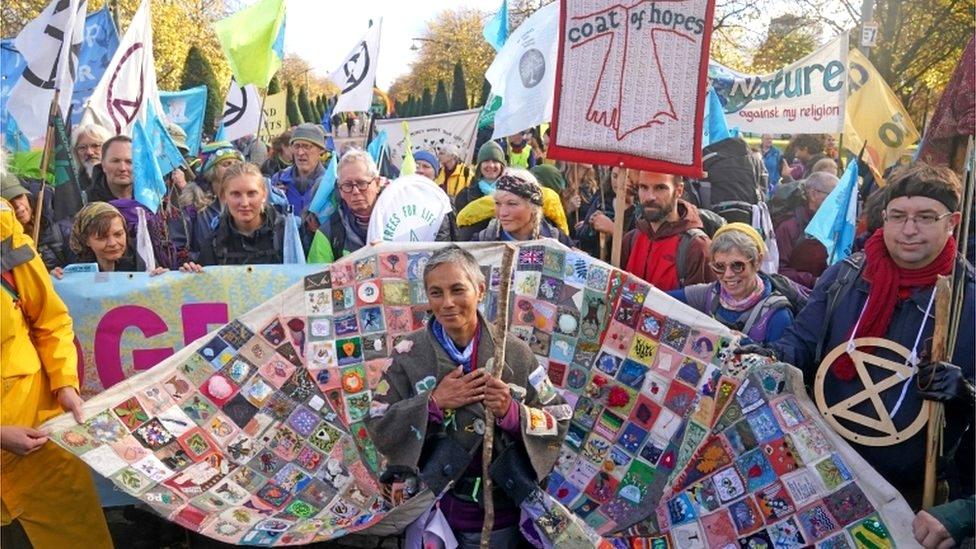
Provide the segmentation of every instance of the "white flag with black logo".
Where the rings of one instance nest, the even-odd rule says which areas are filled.
[[[112,133],[131,135],[131,128],[137,120],[145,120],[146,106],[151,104],[157,116],[164,112],[160,102],[154,62],[150,4],[149,0],[142,0],[139,8],[132,20],[101,80],[89,99],[88,107],[98,123],[108,128]]]
[[[553,105],[556,65],[558,54],[559,28],[559,2],[554,2],[539,9],[519,26],[509,37],[484,75],[492,86],[492,93],[503,98],[501,106],[495,115],[493,139],[508,136],[551,120]]]
[[[252,84],[241,86],[232,79],[226,98],[221,122],[223,126],[222,138],[231,141],[250,135],[257,134],[261,116],[261,99],[257,87]]]
[[[378,59],[382,18],[374,26],[370,28],[366,35],[352,50],[341,65],[328,77],[340,90],[340,95],[332,113],[368,111],[371,105],[377,63]]]
[[[13,116],[22,132],[31,141],[45,136],[50,106],[56,90],[60,90],[59,103],[62,114],[69,112],[80,50],[83,42],[87,0],[52,0],[36,19],[29,22],[16,37],[15,45],[27,66],[13,87],[7,104],[9,113]]]

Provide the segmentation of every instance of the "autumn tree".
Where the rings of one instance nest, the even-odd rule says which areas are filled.
[[[412,94],[419,98],[425,88],[436,89],[437,81],[452,82],[455,63],[463,64],[466,90],[477,90],[485,72],[496,54],[481,34],[486,14],[476,10],[462,8],[442,11],[427,23],[427,29],[416,43],[419,49],[417,59],[412,63],[410,72],[398,78],[389,89],[391,99],[403,99]],[[468,103],[473,103],[473,98],[468,98]]]
[[[765,41],[761,44],[753,57],[751,71],[758,73],[771,73],[786,65],[798,60],[809,54],[816,48],[820,25],[807,18],[799,17],[791,14],[772,19]]]
[[[292,82],[287,82],[286,87],[286,113],[288,120],[290,126],[295,126],[301,124],[303,121]]]
[[[478,106],[484,106],[488,101],[489,97],[491,94],[491,87],[490,83],[487,79],[483,78],[482,81],[481,92],[479,100]]]
[[[267,90],[267,95],[272,95],[280,92],[280,83],[277,75],[274,75],[269,83]]]
[[[468,109],[468,105],[469,99],[467,95],[467,91],[464,74],[464,70],[461,61],[457,61],[454,67],[453,82],[451,96],[451,111],[458,111]]]
[[[222,112],[224,95],[223,90],[218,84],[211,63],[197,46],[193,46],[188,51],[178,89],[185,90],[204,84],[207,88],[207,100],[204,121],[204,133],[209,134],[214,127],[214,121]]]

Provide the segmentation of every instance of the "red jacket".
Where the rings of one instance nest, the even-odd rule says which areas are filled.
[[[699,236],[692,239],[687,254],[685,265],[676,265],[679,245],[683,234],[692,229],[702,229],[703,225],[696,207],[680,198],[677,205],[679,220],[673,223],[665,222],[655,232],[646,220],[640,219],[637,223],[636,228],[625,234],[622,245],[621,264],[627,271],[640,277],[663,291],[671,291],[688,285],[712,281],[714,277],[708,267],[710,239],[706,236]]]

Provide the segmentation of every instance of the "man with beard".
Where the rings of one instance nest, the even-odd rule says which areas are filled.
[[[293,130],[290,142],[293,165],[272,176],[271,185],[284,191],[289,203],[296,215],[303,215],[311,202],[318,183],[324,174],[325,170],[320,157],[326,151],[326,136],[321,126],[309,123],[303,123]]]
[[[640,277],[663,291],[668,291],[712,280],[711,271],[708,267],[710,239],[703,230],[703,224],[695,206],[679,198],[684,193],[684,182],[674,175],[647,172],[640,172],[636,190],[643,212],[634,229],[625,234],[622,246],[621,264],[627,271]]]
[[[78,171],[78,185],[68,184],[55,187],[53,198],[53,215],[52,222],[73,217],[89,199],[93,184],[93,175],[95,167],[101,162],[102,144],[112,136],[110,131],[102,126],[95,124],[86,124],[76,127],[72,133],[71,140],[72,149]]]

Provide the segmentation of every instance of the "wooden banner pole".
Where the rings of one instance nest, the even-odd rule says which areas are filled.
[[[618,169],[618,185],[614,200],[614,228],[612,240],[611,263],[614,267],[623,268],[621,264],[621,256],[624,224],[626,213],[626,205],[627,183],[628,170],[621,165]]]
[[[497,310],[495,324],[499,338],[495,343],[491,375],[496,378],[501,376],[505,360],[505,351],[509,321],[509,299],[510,287],[513,271],[515,248],[512,244],[505,244],[501,263]],[[490,536],[493,529],[495,515],[492,495],[493,485],[489,472],[492,457],[495,425],[495,418],[492,410],[485,406],[484,411],[484,420],[485,424],[482,448],[482,489],[484,509],[484,519],[480,544],[482,549],[489,549]],[[477,360],[477,356],[472,359]]]
[[[51,155],[54,144],[54,133],[55,129],[52,120],[57,113],[59,102],[60,89],[56,89],[49,110],[48,122],[46,130],[44,149],[43,149],[40,167],[40,188],[36,200],[34,211],[34,223],[32,231],[32,237],[36,246],[38,245],[43,213],[43,208],[46,185],[46,178]]]
[[[944,403],[937,401],[931,401],[929,407],[929,418],[927,427],[926,446],[926,454],[922,502],[923,508],[927,509],[933,506],[935,502],[938,458],[941,453],[941,444],[944,415]],[[952,277],[939,275],[933,291],[937,292],[935,300],[935,321],[932,342],[931,360],[934,362],[947,360],[948,354],[947,344],[950,320],[950,306],[952,291]],[[932,380],[922,380],[917,381],[923,386]]]

